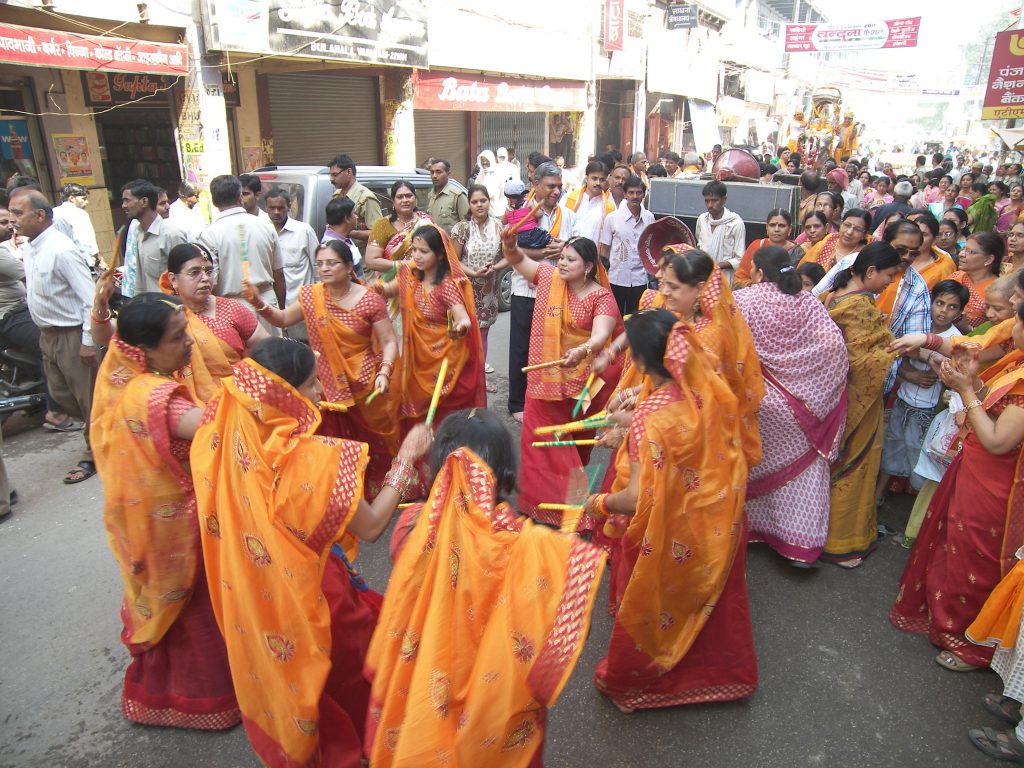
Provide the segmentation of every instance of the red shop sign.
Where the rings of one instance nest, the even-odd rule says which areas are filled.
[[[100,71],[125,72],[176,76],[188,74],[187,51],[186,45],[145,41],[124,38],[83,35],[0,23],[0,62],[34,66]]]
[[[624,0],[606,0],[604,11],[604,50],[607,52],[623,50],[623,38],[625,33],[624,22],[625,11],[624,6]]]
[[[467,111],[550,112],[573,111],[585,111],[587,104],[586,83],[566,81],[530,81],[475,75],[414,71],[414,108],[434,110]]]
[[[1024,33],[1020,30],[1012,30],[999,33],[996,37],[982,112],[982,119],[1004,119],[1024,117]]]

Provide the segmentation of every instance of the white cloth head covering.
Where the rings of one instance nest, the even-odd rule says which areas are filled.
[[[480,165],[480,172],[474,182],[483,186],[487,189],[490,200],[490,214],[499,218],[504,214],[507,208],[507,201],[504,194],[504,185],[507,180],[504,175],[504,169],[497,161],[492,150],[486,149],[479,153],[478,158]],[[489,163],[489,167],[484,169],[482,161],[486,159]]]

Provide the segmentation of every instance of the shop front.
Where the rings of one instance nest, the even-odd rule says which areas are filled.
[[[457,72],[417,71],[413,79],[414,87],[413,103],[417,128],[417,155],[423,157],[440,157],[447,151],[456,178],[465,180],[471,172],[479,151],[504,147],[514,151],[524,171],[528,154],[537,150],[552,157],[563,156],[566,167],[574,166],[586,158],[579,148],[581,119],[587,108],[587,85],[583,82],[521,79]],[[465,170],[461,176],[456,172],[457,168]],[[421,125],[438,127],[420,129]]]

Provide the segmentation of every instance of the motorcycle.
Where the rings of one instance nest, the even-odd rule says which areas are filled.
[[[4,422],[13,413],[20,411],[38,413],[46,408],[46,390],[38,360],[24,353],[18,347],[0,347],[0,423]]]

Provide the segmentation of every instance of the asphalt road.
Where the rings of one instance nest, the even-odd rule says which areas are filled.
[[[996,765],[968,744],[967,727],[1000,725],[980,707],[983,693],[1000,689],[999,679],[990,671],[955,674],[938,667],[928,640],[895,631],[886,618],[908,552],[889,540],[859,569],[849,572],[829,565],[813,571],[794,570],[764,546],[752,546],[747,563],[750,598],[761,678],[757,693],[745,702],[620,714],[592,685],[592,674],[606,647],[611,628],[605,585],[598,598],[591,634],[571,680],[550,715],[545,760],[552,767],[700,766],[704,768],[818,766],[942,766],[949,768]],[[15,417],[5,428],[4,452],[7,469],[22,498],[12,517],[0,525],[0,766],[51,768],[245,768],[258,765],[240,727],[228,733],[214,734],[142,727],[125,722],[118,708],[128,654],[119,641],[120,579],[106,542],[102,521],[102,487],[98,477],[76,486],[62,486],[60,478],[76,459],[82,438],[44,432],[35,421]],[[390,568],[384,539],[361,550],[359,566],[372,588],[385,589]],[[506,314],[493,329],[490,355],[501,391],[491,398],[499,412],[505,413]],[[904,499],[883,508],[882,520],[899,529],[910,506]]]

